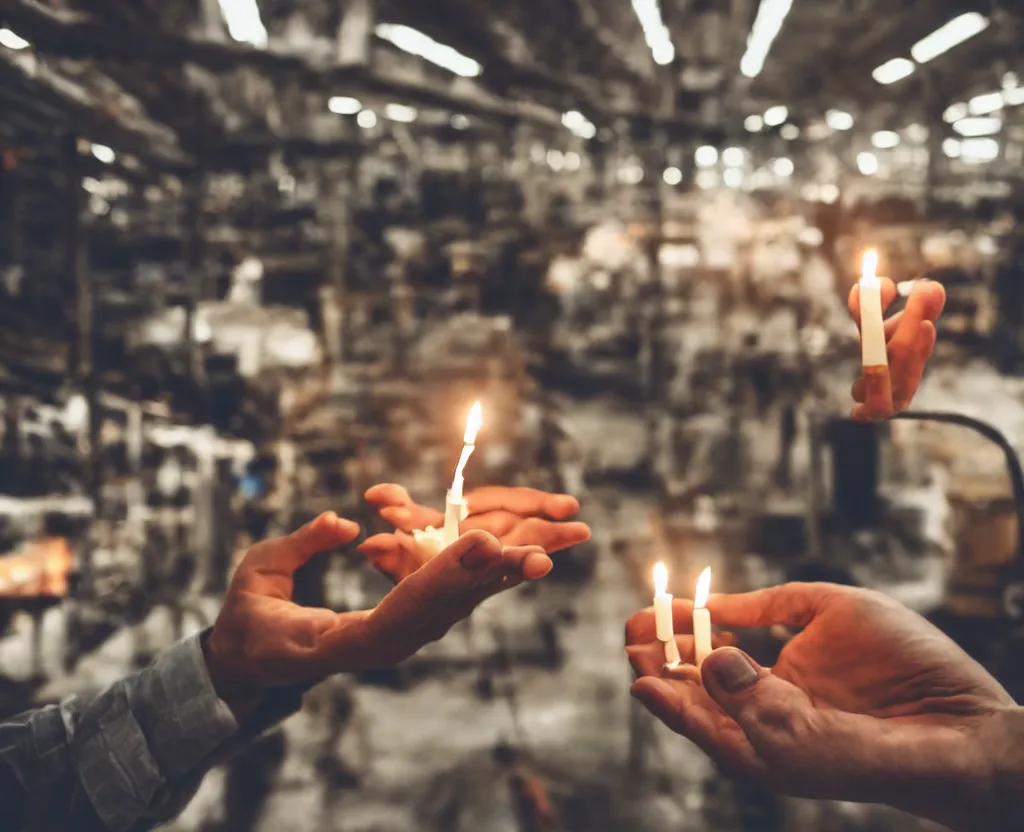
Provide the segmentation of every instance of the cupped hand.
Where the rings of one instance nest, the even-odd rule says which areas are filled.
[[[568,495],[553,494],[528,488],[484,487],[471,492],[467,497],[469,515],[460,525],[462,532],[482,530],[496,537],[506,546],[538,546],[551,555],[588,540],[591,533],[589,525],[571,520],[580,512],[579,501]],[[444,515],[437,510],[415,503],[405,488],[392,484],[376,485],[366,492],[365,499],[376,507],[382,519],[394,526],[396,532],[373,536],[360,545],[360,551],[382,572],[397,581],[408,577],[426,562],[415,543],[412,532],[432,526],[438,528],[444,524]]]
[[[411,656],[427,643],[440,639],[450,628],[490,596],[528,580],[541,578],[553,567],[548,555],[538,546],[503,546],[494,536],[482,531],[471,531],[400,583],[373,610],[345,613],[299,606],[292,601],[294,571],[315,555],[355,540],[359,533],[358,525],[328,512],[289,536],[256,544],[249,550],[236,572],[216,622],[204,645],[208,670],[217,693],[240,718],[253,711],[270,689],[306,685],[338,673],[390,667]]]
[[[638,677],[632,693],[670,728],[694,741],[730,776],[751,780],[786,795],[888,804],[960,828],[1003,829],[992,805],[993,749],[1000,745],[1009,719],[1018,720],[1014,702],[998,682],[938,629],[896,602],[877,592],[823,584],[789,584],[749,594],[712,597],[707,604],[716,625],[727,628],[765,628],[779,625],[800,630],[784,647],[774,668],[764,669],[736,648],[716,649],[699,670],[664,671],[662,646],[656,642],[652,611],[639,612],[627,625],[627,652]],[[692,604],[679,600],[673,605],[677,632],[692,633]],[[681,653],[692,656],[692,636],[680,637]]]
[[[924,280],[914,285],[904,310],[889,318],[885,323],[894,412],[887,412],[879,403],[865,378],[861,377],[853,386],[852,395],[856,405],[852,412],[854,418],[863,421],[885,419],[907,410],[923,379],[925,368],[934,350],[937,337],[935,324],[942,312],[946,301],[946,294],[942,285],[934,281]],[[883,312],[893,303],[898,293],[892,280],[885,278],[881,280]],[[850,312],[859,327],[860,321],[859,283],[851,291],[849,298]]]

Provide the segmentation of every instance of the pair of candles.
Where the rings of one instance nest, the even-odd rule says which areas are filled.
[[[672,607],[673,596],[667,592],[668,575],[664,563],[657,563],[654,568],[654,583],[655,589],[654,604],[657,638],[664,646],[666,666],[670,668],[677,667],[682,661],[675,639],[674,625]],[[712,651],[711,634],[711,620],[709,611],[706,607],[710,589],[711,569],[706,567],[699,578],[694,598],[693,623],[693,632],[695,648],[695,664],[699,668]]]

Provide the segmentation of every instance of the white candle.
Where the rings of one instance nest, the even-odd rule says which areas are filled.
[[[473,405],[468,416],[464,438],[464,444],[453,479],[452,488],[447,492],[443,533],[445,548],[458,540],[460,523],[467,515],[468,509],[463,496],[464,484],[464,469],[475,448],[475,442],[482,420],[482,405],[478,402]]]
[[[877,276],[878,256],[876,250],[869,250],[864,254],[859,290],[862,348],[862,366],[866,368],[871,367],[888,367],[887,350],[881,299],[881,283]]]
[[[711,618],[706,606],[710,588],[711,568],[706,568],[702,573],[697,584],[694,601],[693,625],[695,649],[695,659],[697,667],[701,666],[706,657],[712,652],[711,629]]]
[[[667,593],[667,570],[664,564],[659,562],[654,566],[654,584],[655,590],[654,603],[657,639],[663,643],[667,666],[674,667],[680,663],[681,659],[675,639],[672,606],[673,596]]]

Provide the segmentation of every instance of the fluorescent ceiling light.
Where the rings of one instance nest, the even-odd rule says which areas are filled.
[[[362,110],[362,103],[356,98],[336,96],[330,98],[328,104],[328,108],[330,112],[340,115],[354,115],[358,113]]]
[[[964,140],[961,144],[961,156],[965,161],[974,162],[987,162],[994,161],[999,155],[999,145],[996,140],[989,138],[970,138]]]
[[[249,44],[258,48],[266,48],[268,41],[268,34],[262,22],[259,9],[256,0],[218,0],[222,16],[231,38],[237,42]]]
[[[581,138],[589,140],[593,138],[596,134],[596,127],[581,113],[577,111],[570,111],[563,114],[562,119],[563,126],[575,135]]]
[[[468,117],[462,114],[456,114],[451,117],[450,122],[452,128],[460,131],[468,129],[470,125],[470,121]]]
[[[873,146],[879,149],[889,149],[898,146],[900,142],[899,134],[893,131],[878,131],[872,135],[871,140]]]
[[[844,111],[833,109],[826,112],[826,123],[832,129],[838,131],[844,131],[852,129],[854,125],[854,119],[852,115]]]
[[[1004,106],[1017,106],[1024,105],[1024,87],[1018,87],[1004,90],[1003,95]]]
[[[653,60],[659,65],[668,65],[675,59],[675,50],[670,31],[664,24],[657,0],[632,0],[632,6],[635,14],[640,23],[647,46],[651,51]]]
[[[743,183],[744,175],[741,169],[735,168],[727,168],[723,173],[723,181],[726,186],[732,188],[739,188]]]
[[[976,117],[962,119],[953,124],[953,129],[962,136],[967,137],[975,137],[990,136],[998,133],[1002,128],[1002,119],[995,117]]]
[[[91,144],[91,152],[96,159],[105,164],[112,164],[115,160],[115,152],[110,147],[97,144]]]
[[[375,32],[377,36],[389,42],[399,49],[423,59],[462,77],[478,77],[482,71],[482,66],[476,61],[462,54],[452,47],[438,42],[422,32],[403,25],[385,23],[377,25]]]
[[[416,120],[418,113],[415,108],[404,105],[394,103],[390,103],[384,106],[384,115],[389,120],[401,123],[411,123]]]
[[[944,111],[943,120],[948,123],[952,123],[968,116],[969,112],[968,105],[964,102],[960,102],[950,106]]]
[[[716,148],[712,146],[706,145],[698,148],[695,153],[695,162],[697,166],[705,168],[712,167],[718,163],[718,152]]]
[[[741,148],[731,147],[724,150],[722,154],[723,163],[728,167],[733,168],[739,168],[743,166],[745,162],[745,156],[744,152]]]
[[[765,125],[772,127],[780,125],[784,123],[789,115],[787,107],[781,105],[769,108],[764,115],[764,121]]]
[[[878,159],[873,152],[862,152],[857,155],[856,162],[858,169],[863,176],[871,176],[877,174],[879,169],[879,164]]]
[[[751,115],[746,118],[744,122],[744,128],[749,132],[756,133],[761,131],[764,126],[764,122],[761,116],[757,115]]]
[[[877,67],[872,73],[872,76],[877,83],[887,85],[897,82],[913,74],[915,67],[914,63],[907,59],[903,58],[895,58]]]
[[[780,136],[786,140],[794,140],[800,137],[800,130],[796,125],[790,124],[785,124],[780,131]]]
[[[761,0],[756,17],[747,41],[747,47],[740,64],[740,71],[746,78],[755,78],[761,73],[770,50],[781,29],[794,0]]]
[[[962,150],[960,141],[952,138],[948,138],[943,141],[942,147],[943,151],[947,157],[955,159],[960,157]]]
[[[788,177],[792,175],[795,169],[794,164],[791,159],[784,157],[775,160],[773,164],[773,169],[776,175],[780,177]]]
[[[671,167],[664,170],[663,179],[666,184],[670,186],[677,186],[682,182],[683,176],[682,171],[676,167]]]
[[[921,64],[927,63],[957,45],[973,37],[988,28],[990,20],[977,12],[970,12],[958,16],[927,36],[912,47],[911,54],[914,60]]]
[[[0,28],[0,45],[15,51],[22,50],[29,47],[30,43],[8,28]]]
[[[357,124],[364,129],[371,129],[377,126],[378,122],[378,119],[375,113],[371,110],[367,110],[363,109],[357,116]]]
[[[1001,90],[972,97],[968,103],[968,109],[970,114],[975,116],[982,115],[986,115],[995,112],[1003,108],[1004,102],[1004,95]]]

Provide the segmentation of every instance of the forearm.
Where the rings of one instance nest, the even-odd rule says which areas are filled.
[[[298,694],[286,692],[271,698],[241,730],[227,705],[219,697],[208,674],[199,638],[179,643],[143,672],[120,681],[93,698],[74,697],[58,706],[33,712],[0,724],[0,804],[16,821],[5,828],[118,832],[145,830],[176,815],[188,802],[206,771],[272,724],[295,710],[301,701]]]
[[[934,779],[889,802],[903,810],[946,826],[955,832],[1020,832],[1024,827],[1024,708],[1005,708],[978,718],[980,723],[976,731],[966,732],[961,753],[947,764],[937,766],[947,770],[945,775]]]

